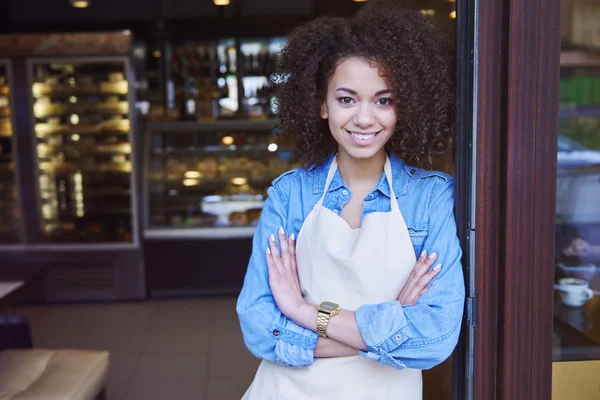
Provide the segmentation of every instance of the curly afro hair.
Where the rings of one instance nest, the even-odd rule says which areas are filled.
[[[351,18],[331,17],[321,17],[295,29],[291,34],[283,51],[279,67],[281,72],[275,79],[278,87],[278,104],[282,130],[291,136],[295,142],[297,159],[304,167],[322,163],[337,147],[329,129],[328,122],[321,118],[321,109],[326,97],[327,83],[340,62],[350,57],[358,57],[376,63],[394,94],[399,119],[393,135],[387,145],[387,149],[396,153],[406,162],[413,164],[444,152],[451,146],[455,120],[453,51],[448,36],[436,28],[430,20],[418,11],[409,8],[406,1],[372,0]]]

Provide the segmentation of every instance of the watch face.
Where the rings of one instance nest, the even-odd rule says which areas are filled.
[[[329,312],[333,312],[334,311],[338,308],[337,304],[325,301],[326,302],[321,303],[320,307],[324,310]]]

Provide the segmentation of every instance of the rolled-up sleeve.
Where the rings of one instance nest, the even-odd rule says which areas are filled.
[[[252,253],[246,274],[244,284],[237,303],[237,311],[245,344],[249,351],[257,357],[292,367],[301,367],[311,365],[314,361],[314,351],[317,341],[318,335],[312,331],[300,326],[282,315],[275,302],[268,281],[268,272],[265,253],[269,242],[269,235],[276,233],[278,228],[282,226],[286,228],[287,203],[276,184],[268,190],[268,197],[264,205],[262,213],[253,241]]]
[[[403,306],[397,301],[373,305],[365,305],[356,310],[356,321],[360,332],[367,346],[367,350],[360,355],[398,369],[410,368],[419,369],[429,369],[441,363],[451,355],[458,341],[464,307],[465,291],[461,257],[462,253],[457,235],[454,214],[454,190],[452,178],[440,179],[432,191],[429,207],[429,222],[428,233],[423,246],[428,253],[435,252],[439,255],[435,265],[442,263],[442,270],[435,279],[436,283],[419,299],[415,306]]]

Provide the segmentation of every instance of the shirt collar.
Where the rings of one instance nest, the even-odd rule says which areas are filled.
[[[409,180],[419,171],[415,168],[409,167],[395,153],[388,153],[392,170],[392,185],[397,198],[405,194],[407,189]],[[335,153],[332,153],[324,162],[319,165],[310,168],[309,173],[313,178],[313,194],[319,194],[324,192],[326,182],[327,174],[332,163]],[[338,169],[337,170],[327,191],[331,192],[345,186]],[[381,179],[375,189],[390,198],[390,193],[389,186],[385,177],[385,173],[382,173]]]

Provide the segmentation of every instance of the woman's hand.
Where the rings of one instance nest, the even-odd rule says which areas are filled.
[[[302,296],[299,281],[296,263],[295,244],[295,239],[293,233],[288,240],[282,227],[280,228],[278,234],[281,251],[280,255],[274,235],[270,236],[269,245],[266,256],[269,276],[269,283],[273,296],[278,307],[282,314],[289,318],[303,305],[307,303]]]
[[[429,270],[437,258],[437,254],[433,253],[428,256],[426,251],[423,251],[420,256],[413,270],[401,292],[397,299],[401,305],[409,305],[414,306],[420,298],[435,282],[431,283],[432,279],[441,271],[441,264],[436,265],[433,269]]]

